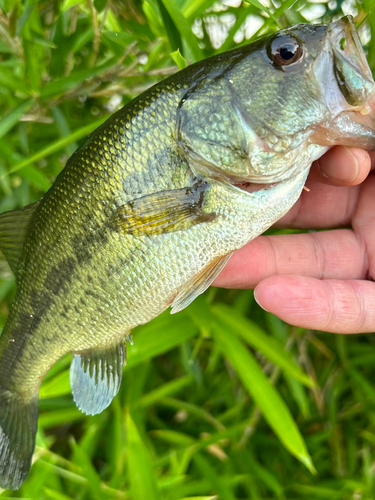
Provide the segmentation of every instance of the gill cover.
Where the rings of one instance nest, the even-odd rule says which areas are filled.
[[[267,177],[275,181],[275,176],[288,172],[296,158],[281,162],[285,153],[298,147],[323,121],[329,120],[329,112],[320,93],[320,89],[310,72],[311,66],[325,45],[327,34],[326,26],[299,25],[265,37],[250,45],[234,50],[221,70],[194,84],[182,99],[178,110],[177,129],[177,138],[195,172],[234,182],[248,181],[255,182],[267,182]],[[278,163],[272,163],[274,155]]]
[[[310,25],[300,24],[265,37],[250,45],[232,51],[227,63],[218,71],[195,83],[186,93],[180,103],[177,120],[177,138],[192,168],[196,173],[233,182],[271,183],[285,180],[296,175],[301,168],[307,166],[324,152],[324,147],[336,144],[351,145],[368,148],[375,147],[373,120],[363,116],[372,112],[369,104],[374,93],[374,82],[351,17],[349,16],[328,25]]]

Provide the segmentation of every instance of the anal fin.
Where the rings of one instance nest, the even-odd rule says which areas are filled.
[[[70,382],[74,400],[78,408],[84,413],[88,415],[93,415],[101,413],[104,409],[108,407],[118,392],[121,384],[124,359],[126,362],[126,346],[123,340],[117,344],[106,348],[98,349],[74,355],[70,370]]]
[[[204,292],[211,284],[224,268],[232,255],[231,253],[223,257],[219,257],[215,259],[201,272],[190,280],[182,291],[177,295],[172,304],[171,314],[174,314],[186,308],[196,297]]]

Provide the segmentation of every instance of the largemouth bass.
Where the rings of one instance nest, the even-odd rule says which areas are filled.
[[[263,232],[286,213],[298,199],[313,161],[335,144],[375,148],[375,132],[373,124],[375,85],[352,20],[348,17],[328,25],[297,25],[191,66],[147,90],[100,126],[73,155],[51,188],[40,201],[21,210],[0,215],[0,247],[17,278],[17,295],[0,339],[0,487],[17,489],[27,477],[35,444],[38,414],[38,393],[42,378],[53,364],[66,353],[72,352],[71,383],[74,400],[82,411],[91,415],[99,413],[108,406],[119,389],[126,351],[124,339],[135,326],[149,321],[171,306],[173,314],[184,308],[209,286],[225,265],[233,252]],[[253,185],[251,190],[241,189],[244,183]]]

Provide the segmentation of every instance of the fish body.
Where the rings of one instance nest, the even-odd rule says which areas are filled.
[[[74,354],[71,370],[72,391],[78,407],[87,414],[98,413],[108,406],[119,389],[125,354],[124,338],[135,326],[148,322],[169,307],[176,313],[204,291],[223,268],[233,252],[263,232],[286,213],[298,199],[312,163],[334,144],[374,147],[373,107],[374,83],[351,19],[345,18],[330,25],[297,25],[248,45],[195,64],[149,89],[99,127],[73,155],[51,188],[40,201],[20,211],[0,215],[0,247],[16,275],[17,295],[0,339],[0,487],[17,489],[29,472],[37,427],[39,387],[43,376],[60,357],[69,352]],[[252,192],[239,188],[244,182],[256,185]],[[346,49],[340,49],[342,37],[346,40]]]

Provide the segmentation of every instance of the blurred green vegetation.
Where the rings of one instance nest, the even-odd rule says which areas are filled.
[[[45,378],[41,392],[39,429],[34,465],[28,479],[18,493],[2,492],[0,498],[166,500],[208,499],[369,500],[375,498],[375,343],[372,334],[350,337],[307,331],[289,326],[257,307],[251,291],[228,291],[211,289],[176,317],[166,313],[134,331],[135,346],[130,347],[121,391],[109,408],[97,417],[85,417],[75,408],[69,388],[69,356],[61,360]],[[190,63],[248,41],[257,36],[297,22],[328,22],[346,13],[352,13],[359,24],[372,7],[372,1],[266,0],[102,0],[34,1],[0,0],[0,212],[20,207],[36,201],[48,189],[74,150],[103,120],[149,86]],[[5,261],[0,259],[0,327],[4,325],[15,291],[14,279]],[[371,14],[361,26],[361,35],[371,67],[375,69],[375,43],[371,43],[371,33],[375,33],[375,14]]]

